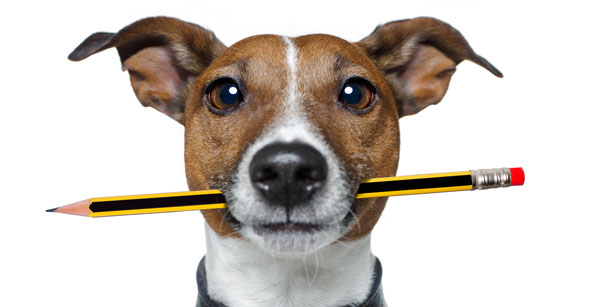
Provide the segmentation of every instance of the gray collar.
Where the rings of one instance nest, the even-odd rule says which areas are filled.
[[[373,283],[367,299],[363,302],[359,304],[355,304],[344,306],[342,307],[382,307],[386,306],[383,296],[383,291],[381,286],[382,270],[381,264],[378,258],[375,258],[375,265],[373,275]],[[197,307],[227,307],[226,305],[212,300],[209,296],[207,290],[207,283],[204,256],[199,265],[197,270],[198,298]]]

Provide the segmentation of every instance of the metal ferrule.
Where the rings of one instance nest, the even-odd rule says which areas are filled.
[[[509,168],[499,168],[495,169],[490,169],[470,170],[471,173],[473,190],[480,189],[487,189],[503,187],[509,187],[511,184],[511,174]]]

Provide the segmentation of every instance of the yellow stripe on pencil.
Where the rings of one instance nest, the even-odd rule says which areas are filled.
[[[524,173],[522,168],[500,168],[468,171],[381,178],[374,178],[363,181],[359,187],[356,199],[403,195],[432,193],[505,187],[524,184]],[[45,211],[95,217],[185,211],[227,208],[225,197],[220,190],[197,191],[154,194],[93,198]]]

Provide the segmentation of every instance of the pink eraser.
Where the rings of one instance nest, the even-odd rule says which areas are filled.
[[[511,178],[511,186],[519,185],[523,185],[525,180],[525,176],[523,168],[519,167],[517,168],[510,168]]]

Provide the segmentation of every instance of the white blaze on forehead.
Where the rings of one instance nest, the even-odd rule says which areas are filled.
[[[286,108],[286,112],[291,115],[299,115],[301,112],[301,107],[299,104],[300,94],[298,90],[297,79],[297,64],[298,52],[295,46],[292,41],[289,37],[282,37],[286,45],[286,57],[287,63],[290,73],[288,88],[288,95],[285,101]]]

